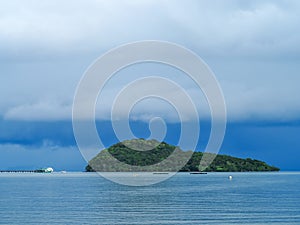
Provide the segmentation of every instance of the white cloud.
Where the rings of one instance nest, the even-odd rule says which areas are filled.
[[[51,54],[82,52],[88,52],[112,47],[118,44],[141,39],[162,39],[177,42],[195,47],[200,51],[204,51],[208,54],[222,54],[253,55],[269,53],[280,55],[280,54],[295,51],[299,52],[300,41],[298,29],[300,25],[300,4],[296,1],[255,1],[248,3],[241,1],[189,1],[183,2],[175,1],[80,1],[64,2],[55,0],[47,1],[25,1],[13,0],[8,2],[2,2],[0,10],[0,33],[1,49],[8,53],[27,54],[35,54],[39,51],[45,51]]]
[[[281,89],[273,90],[276,88],[267,86],[261,87],[261,86],[254,88],[238,83],[224,83],[223,87],[225,92],[228,114],[228,119],[231,121],[256,120],[275,121],[279,122],[288,121],[292,120],[299,119],[300,111],[300,105],[299,96],[294,94],[292,90],[288,92],[285,88]]]
[[[169,7],[169,12],[175,22],[188,34],[193,37],[193,45],[211,54],[233,55],[246,56],[255,56],[268,54],[272,53],[278,55],[296,50],[299,54],[299,47],[300,38],[297,29],[300,25],[300,4],[296,1],[290,1],[282,6],[282,2],[266,1],[255,1],[251,4],[247,5],[244,1],[228,1],[224,2],[216,1],[197,1],[188,9],[184,7],[184,3]]]
[[[26,120],[30,121],[49,120],[69,120],[71,117],[71,107],[70,105],[66,105],[55,103],[43,102],[39,102],[41,103],[31,104],[26,104],[13,107],[8,110],[4,115],[4,119],[11,120]]]

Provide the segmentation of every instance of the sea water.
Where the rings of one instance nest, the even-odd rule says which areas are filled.
[[[179,173],[167,181],[154,185],[141,187],[123,186],[109,181],[94,173],[63,173],[41,174],[0,174],[0,224],[286,224],[300,224],[300,172],[277,172],[275,173],[217,173],[199,174]],[[231,175],[233,179],[227,179]]]

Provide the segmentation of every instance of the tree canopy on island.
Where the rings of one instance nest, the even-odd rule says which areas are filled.
[[[151,172],[158,171],[169,171],[196,172],[200,171],[207,172],[238,172],[261,171],[279,171],[279,168],[269,165],[264,162],[254,159],[247,158],[245,159],[238,158],[226,155],[216,155],[212,163],[204,168],[199,168],[200,162],[204,154],[213,154],[211,153],[204,153],[200,152],[184,151],[177,147],[164,142],[159,143],[157,140],[134,139],[117,143],[108,148],[103,150],[89,162],[86,168],[87,172],[101,171],[102,172],[118,172],[141,171],[147,171]],[[178,165],[184,165],[185,163],[185,166],[178,168]],[[167,162],[163,161],[168,158]],[[186,161],[183,159],[190,159]]]

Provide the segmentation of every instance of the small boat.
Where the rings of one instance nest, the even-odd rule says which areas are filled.
[[[168,172],[153,172],[153,174],[168,174]]]
[[[207,172],[190,172],[190,174],[207,174]]]

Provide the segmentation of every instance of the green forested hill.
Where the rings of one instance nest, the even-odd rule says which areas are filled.
[[[160,143],[155,140],[134,139],[115,144],[108,148],[103,150],[95,157],[90,161],[86,168],[86,172],[99,171],[107,172],[130,171],[179,171],[187,171],[192,172],[199,171],[199,167],[200,161],[204,154],[212,154],[210,153],[184,151],[171,145],[164,142]],[[273,166],[270,166],[264,162],[250,158],[244,159],[234,157],[225,155],[217,155],[212,163],[202,171],[209,172],[235,172],[258,171],[277,171],[280,169]],[[182,160],[192,154],[192,156],[185,166],[181,168],[176,167]],[[172,155],[167,163],[158,163],[160,162],[168,157],[172,153],[177,153]],[[134,149],[137,149],[141,151],[132,150]]]

